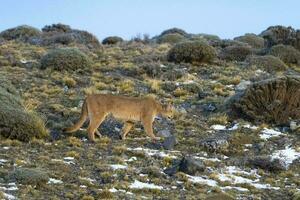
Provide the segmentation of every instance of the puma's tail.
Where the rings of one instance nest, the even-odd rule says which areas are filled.
[[[81,115],[79,121],[77,123],[70,127],[63,129],[63,131],[67,133],[71,133],[77,131],[83,124],[86,121],[88,114],[87,102],[85,98],[83,105],[82,104],[82,108]]]

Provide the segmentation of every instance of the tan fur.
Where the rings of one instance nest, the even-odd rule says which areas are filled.
[[[131,97],[120,96],[105,94],[94,94],[86,97],[86,98],[82,107],[82,111],[81,116],[78,122],[72,126],[63,130],[66,132],[74,132],[80,128],[88,117],[90,121],[88,128],[88,136],[91,141],[95,141],[95,133],[100,136],[100,134],[97,129],[104,120],[108,114],[112,114],[116,118],[124,121],[124,125],[121,136],[124,140],[127,134],[134,125],[134,122],[141,121],[147,134],[153,139],[160,139],[154,135],[152,125],[155,117],[160,114],[167,117],[172,117],[173,113],[173,109],[171,105],[163,105],[157,101],[152,97],[137,98]]]

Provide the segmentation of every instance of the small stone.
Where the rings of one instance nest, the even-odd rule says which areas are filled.
[[[165,138],[164,142],[162,144],[163,148],[167,150],[172,150],[176,144],[177,142],[175,136],[170,136],[166,138]]]
[[[278,159],[271,159],[271,157],[269,156],[257,156],[253,158],[248,160],[248,163],[253,166],[256,167],[273,172],[279,171],[286,170],[286,168],[284,162]]]
[[[251,81],[247,81],[243,80],[236,86],[236,90],[238,91],[242,91],[246,89],[251,83]]]
[[[156,133],[159,135],[157,136],[166,138],[172,136],[171,132],[169,131],[171,130],[163,129],[165,130],[161,130]]]

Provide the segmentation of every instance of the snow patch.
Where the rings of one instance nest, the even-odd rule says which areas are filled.
[[[151,189],[155,189],[162,190],[163,188],[162,186],[158,186],[154,184],[148,183],[144,183],[137,180],[135,180],[134,183],[132,183],[129,187],[132,189],[144,189],[142,188]]]
[[[272,137],[277,137],[281,135],[282,135],[284,134],[280,132],[273,129],[264,128],[261,133],[263,134],[260,134],[260,138],[266,140]]]
[[[186,175],[189,179],[191,182],[196,183],[203,184],[213,187],[217,186],[217,182],[215,180],[209,179],[205,177],[196,176]]]
[[[64,182],[62,181],[57,179],[51,178],[50,178],[48,182],[48,184],[61,184]]]
[[[212,125],[210,128],[218,131],[219,130],[226,130],[226,126],[218,124],[214,124],[216,125]]]
[[[284,162],[286,168],[288,168],[290,164],[292,164],[293,161],[299,158],[300,158],[300,152],[294,151],[296,150],[290,147],[287,147],[283,150],[278,150],[273,153],[271,157],[273,159],[278,159]]]
[[[114,170],[122,169],[126,169],[128,167],[126,165],[114,164],[109,166]]]

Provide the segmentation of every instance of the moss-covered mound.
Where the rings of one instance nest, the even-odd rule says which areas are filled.
[[[274,56],[278,57],[279,58],[284,62],[287,64],[296,64],[300,65],[300,52],[292,46],[288,45],[284,45],[280,44],[272,47],[269,53]]]
[[[167,34],[160,36],[157,40],[157,42],[161,44],[162,43],[167,43],[174,44],[179,42],[185,39],[186,38],[182,35],[177,33],[170,33],[172,34]]]
[[[285,77],[280,77],[266,80],[259,82],[253,84],[240,94],[233,97],[232,106],[233,111],[239,116],[257,122],[261,122],[279,124],[283,124],[287,123],[290,119],[300,119],[300,76],[283,76]]]
[[[101,48],[101,45],[97,37],[90,33],[86,31],[80,30],[72,30],[72,32],[71,32],[74,37],[76,42],[80,44],[84,44],[86,46],[91,49],[97,49]]]
[[[160,35],[161,36],[168,34],[179,34],[185,36],[188,34],[182,29],[178,28],[171,28],[169,29],[168,29],[162,32]]]
[[[8,83],[4,83],[0,81],[0,135],[7,138],[16,139],[26,142],[33,138],[43,138],[47,136],[48,132],[44,125],[44,121],[37,115],[35,113],[26,111],[22,104],[20,97],[16,94],[16,90]]]
[[[235,61],[244,61],[247,57],[248,56],[252,54],[253,52],[251,47],[247,45],[236,45],[232,46],[229,46],[223,49],[221,53],[220,57],[226,60]]]
[[[36,186],[40,186],[47,183],[49,181],[49,177],[47,173],[44,171],[40,169],[32,168],[16,168],[15,170],[8,175],[8,179],[10,179],[10,181],[14,181],[19,183],[22,184]]]
[[[13,40],[18,39],[23,41],[27,41],[29,38],[33,37],[37,37],[41,35],[41,31],[33,27],[25,25],[20,25],[22,26],[19,26],[5,30],[0,33],[0,37],[1,37],[7,40]]]
[[[168,55],[168,59],[170,62],[181,63],[179,62],[192,63],[208,63],[212,61],[216,56],[216,50],[211,46],[206,43],[197,41],[196,42],[192,42],[188,41],[189,42],[184,42],[176,44],[174,47],[169,50]]]
[[[74,70],[88,68],[91,66],[91,61],[84,53],[77,49],[73,48],[62,48],[60,49],[55,49],[49,52],[44,56],[42,57],[41,62],[41,67],[42,69],[51,68],[57,70]]]
[[[249,56],[246,61],[248,62],[250,66],[254,65],[267,71],[271,73],[279,71],[283,71],[287,69],[288,67],[286,64],[277,57],[270,55],[260,56],[252,55],[254,56]]]
[[[123,42],[123,39],[121,37],[115,36],[112,36],[108,37],[104,39],[103,38],[102,44],[105,45],[112,45],[117,44]]]
[[[247,33],[249,34],[245,34],[245,35],[234,38],[234,40],[235,40],[246,43],[252,47],[254,48],[261,49],[259,48],[264,48],[264,38],[256,35],[257,34],[253,34]]]

